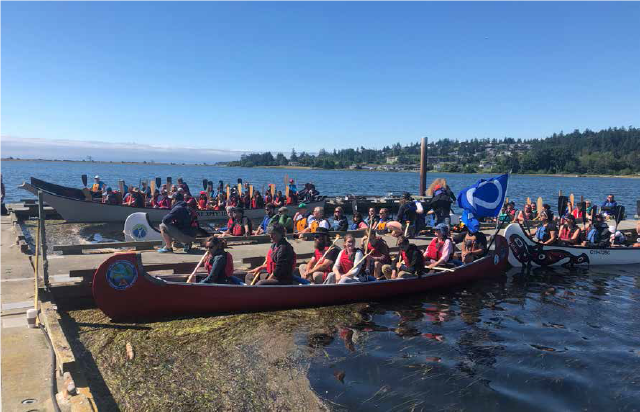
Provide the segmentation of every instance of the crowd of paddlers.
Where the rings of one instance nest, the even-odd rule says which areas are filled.
[[[266,204],[270,203],[277,207],[288,205],[296,205],[300,202],[310,202],[318,198],[320,194],[313,183],[306,183],[303,189],[299,191],[293,179],[288,179],[284,193],[280,190],[276,190],[276,184],[265,185],[262,192],[254,189],[253,184],[243,183],[239,178],[237,184],[224,186],[221,180],[214,189],[212,181],[203,180],[203,189],[194,194],[183,178],[178,178],[176,185],[168,178],[166,183],[160,185],[155,180],[150,182],[141,181],[139,186],[127,186],[124,182],[120,182],[119,187],[115,190],[100,180],[100,176],[96,175],[90,190],[94,198],[100,198],[102,203],[143,208],[171,209],[176,203],[184,201],[190,206],[197,210],[226,210],[231,207],[241,207],[245,209],[261,209]]]

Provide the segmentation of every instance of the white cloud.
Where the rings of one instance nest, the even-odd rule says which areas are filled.
[[[221,161],[238,160],[245,151],[236,151],[208,148],[184,146],[157,146],[132,142],[128,143],[114,143],[94,141],[57,140],[35,138],[25,138],[10,136],[1,136],[1,154],[3,158],[11,157],[24,159],[71,160],[84,160],[89,156],[95,161],[145,161],[185,163],[212,163]]]

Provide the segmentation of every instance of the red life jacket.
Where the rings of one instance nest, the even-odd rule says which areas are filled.
[[[190,225],[193,228],[199,228],[198,219],[198,215],[196,210],[190,207],[188,207],[188,209],[190,213],[191,220]]]
[[[232,230],[231,231],[233,236],[243,236],[245,233],[245,229],[243,225],[242,226],[242,221],[241,219],[240,223],[233,222],[231,228],[232,226]]]
[[[204,210],[206,209],[207,203],[207,199],[205,198],[200,198],[198,202],[198,205],[199,209]]]
[[[272,274],[275,269],[275,263],[272,259],[272,249],[270,248],[267,254],[266,259],[266,267],[267,273]],[[294,253],[292,265],[292,268],[295,270],[296,265],[297,261],[297,256],[295,252]]]
[[[376,245],[372,246],[368,241],[367,244],[367,253],[371,251],[373,251],[370,255],[370,256],[375,257],[379,257],[383,256],[382,250],[383,251],[384,250],[384,246],[387,246],[385,241],[382,239],[377,239]]]
[[[316,265],[320,263],[323,259],[323,256],[329,248],[330,247],[326,247],[322,250],[315,249],[314,252],[314,256],[316,261]],[[333,270],[330,266],[327,270],[323,271],[323,280],[327,278],[325,277]]]
[[[354,266],[355,261],[351,259],[348,255],[347,251],[343,249],[342,254],[339,263],[340,271],[345,274],[349,272]],[[353,254],[353,258],[354,260],[358,250],[358,249],[356,249]]]
[[[231,277],[234,271],[233,260],[232,256],[229,252],[225,252],[226,254],[226,261],[224,273],[226,277]],[[205,269],[208,275],[210,273],[212,266],[212,258],[205,260]]]
[[[562,240],[566,241],[570,240],[572,236],[576,229],[575,228],[573,233],[568,227],[564,227],[564,226],[560,229],[559,234],[559,239]]]
[[[444,241],[440,243],[438,238],[434,238],[430,243],[427,249],[426,254],[426,258],[429,259],[439,261],[442,256],[442,249],[445,243]]]

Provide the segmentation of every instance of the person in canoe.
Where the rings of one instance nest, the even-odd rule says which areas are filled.
[[[190,194],[190,190],[188,184],[184,181],[182,177],[181,177],[177,179],[178,187],[178,188],[182,188],[184,192],[184,194]]]
[[[521,224],[525,224],[530,221],[534,220],[534,213],[532,209],[532,205],[530,204],[525,204],[524,209],[519,211],[517,214],[516,221]]]
[[[339,206],[335,208],[334,213],[333,220],[331,224],[331,230],[336,231],[346,231],[349,225],[348,221],[343,211],[342,207]]]
[[[107,187],[106,190],[106,194],[103,198],[102,203],[114,205],[116,205],[120,204],[118,197],[113,191],[111,187]]]
[[[348,227],[349,230],[365,230],[368,228],[367,224],[363,221],[362,214],[359,212],[354,212],[353,216],[353,220],[351,224]]]
[[[564,218],[565,222],[560,229],[559,232],[559,243],[563,245],[571,246],[576,245],[581,245],[583,241],[582,236],[582,232],[580,228],[576,225],[576,219],[573,214],[569,214]]]
[[[100,180],[100,176],[98,175],[97,174],[94,178],[94,182],[90,190],[95,194],[98,193],[102,193],[106,186],[106,184]]]
[[[487,239],[483,232],[478,231],[474,232],[468,229],[462,243],[460,259],[463,264],[470,263],[485,256],[488,250]]]
[[[298,198],[297,187],[293,179],[291,179],[290,178],[288,188],[289,186],[289,193],[285,203],[288,205],[294,205],[298,202]]]
[[[227,246],[224,239],[217,238],[212,236],[207,239],[205,245],[207,251],[204,260],[204,267],[205,271],[203,275],[192,277],[188,283],[217,284],[242,284],[240,280],[233,276],[234,269],[233,262],[233,256],[225,250]]]
[[[227,230],[221,234],[216,236],[222,237],[233,236],[243,236],[247,237],[252,234],[252,230],[251,223],[250,219],[244,216],[244,210],[238,207],[234,207],[229,210],[230,216],[228,223]]]
[[[555,243],[558,237],[558,230],[556,225],[553,221],[549,216],[549,214],[545,209],[539,214],[539,218],[542,222],[542,225],[537,228],[534,236],[534,240],[544,245],[550,245]]]
[[[332,272],[328,274],[327,278],[324,282],[325,284],[340,283],[340,284],[349,283],[365,282],[370,281],[364,270],[365,257],[361,249],[356,248],[354,235],[348,234],[344,238],[344,249],[340,251],[333,266]]]
[[[274,206],[279,207],[281,207],[285,205],[285,200],[283,195],[281,191],[277,191],[276,195],[274,196],[273,201]]]
[[[267,233],[267,229],[275,214],[275,209],[273,204],[269,203],[265,205],[265,215],[261,223],[258,227],[254,233],[254,235],[261,235]]]
[[[640,248],[640,220],[638,220],[636,226],[636,243],[632,244],[632,247],[636,247]]]
[[[251,200],[251,208],[254,209],[259,209],[265,206],[264,200],[259,191],[255,191]]]
[[[199,228],[196,211],[188,207],[184,201],[179,201],[174,205],[169,213],[163,217],[162,222],[159,227],[165,246],[158,250],[159,253],[173,253],[172,240],[174,239],[184,244],[184,251],[188,253],[191,249],[191,243],[195,240],[196,234]]]
[[[431,241],[426,250],[424,256],[428,269],[441,266],[447,263],[453,257],[454,249],[454,244],[450,236],[450,231],[449,226],[444,223],[441,223],[436,226],[436,237]]]
[[[383,231],[388,232],[387,225],[390,221],[389,213],[389,209],[387,208],[380,208],[379,218],[375,227],[374,226],[374,230]]]
[[[265,285],[288,285],[293,284],[293,270],[296,258],[295,253],[292,247],[287,241],[285,237],[285,228],[277,222],[268,227],[268,233],[272,243],[270,250],[271,256],[271,266],[272,270],[266,269],[270,273],[268,278],[257,283],[258,286]]]
[[[285,206],[283,206],[278,209],[278,214],[273,218],[272,223],[276,222],[282,225],[285,229],[286,233],[293,233],[294,229],[293,219],[288,215],[288,208]]]
[[[383,266],[391,263],[389,247],[383,238],[378,236],[374,229],[372,230],[368,239],[366,239],[366,253],[370,255],[367,257],[366,268],[367,272],[372,275],[377,279],[381,279],[384,278],[382,271]]]
[[[311,259],[307,264],[300,264],[299,271],[301,277],[315,284],[322,284],[327,279],[328,275],[332,272],[334,263],[337,261],[337,257],[341,250],[338,246],[330,242],[327,229],[319,227],[316,231],[314,237],[314,254]]]
[[[609,228],[605,221],[602,214],[599,213],[594,216],[594,220],[588,225],[585,231],[586,235],[586,239],[582,244],[582,246],[586,246],[594,248],[597,247],[608,247],[608,239],[610,235]]]
[[[374,225],[374,230],[379,219],[375,207],[370,207],[372,208],[369,208],[367,217],[364,219],[365,223],[369,226]]]
[[[397,240],[397,244],[400,248],[400,252],[396,258],[392,261],[391,265],[384,265],[382,269],[383,273],[387,279],[421,277],[425,270],[425,263],[423,254],[417,247],[416,245],[410,243],[408,238],[403,235],[399,235]]]
[[[315,232],[318,227],[322,227],[329,230],[330,228],[328,221],[324,217],[324,209],[321,207],[316,207],[313,212],[312,215],[307,218],[307,226],[304,230],[299,233]]]
[[[307,226],[307,218],[308,214],[307,207],[305,203],[300,203],[296,212],[293,218],[295,230],[296,232],[300,232],[304,230]]]

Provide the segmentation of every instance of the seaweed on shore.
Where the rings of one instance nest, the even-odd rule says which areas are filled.
[[[113,323],[99,310],[83,310],[63,313],[65,328],[75,354],[88,379],[99,406],[106,409],[194,411],[205,410],[326,410],[330,408],[311,389],[306,375],[311,357],[320,352],[311,345],[296,345],[296,338],[301,334],[312,336],[333,335],[336,324],[358,322],[360,314],[356,311],[363,305],[351,305],[325,308],[178,319],[143,324]]]

